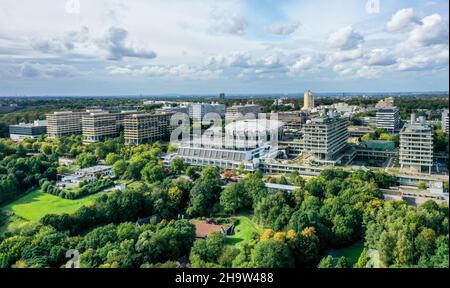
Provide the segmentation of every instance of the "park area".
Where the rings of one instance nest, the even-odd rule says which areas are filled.
[[[233,245],[240,246],[245,243],[251,242],[255,233],[259,235],[263,233],[264,229],[256,225],[249,217],[245,216],[233,217],[236,218],[238,222],[235,228],[235,234],[227,237],[227,245]]]
[[[13,213],[21,219],[27,221],[37,221],[47,214],[55,214],[72,213],[82,206],[91,203],[94,199],[99,197],[102,193],[99,193],[75,200],[63,199],[57,196],[42,192],[39,188],[0,208],[5,211]]]

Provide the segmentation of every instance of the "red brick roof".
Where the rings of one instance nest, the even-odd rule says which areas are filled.
[[[226,229],[231,225],[222,225],[210,224],[205,221],[195,220],[191,222],[195,225],[196,231],[196,237],[199,238],[205,238],[210,234],[214,232],[220,232],[222,226],[225,230]]]

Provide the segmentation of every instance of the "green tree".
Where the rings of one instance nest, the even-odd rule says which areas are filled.
[[[126,161],[122,160],[119,160],[115,162],[112,167],[112,172],[115,177],[122,177],[125,173],[127,169],[127,165]]]
[[[172,172],[178,175],[181,175],[185,169],[185,164],[183,158],[179,157],[176,157],[170,161],[170,168]]]
[[[114,164],[121,159],[119,155],[115,153],[108,153],[106,157],[105,162],[108,165],[112,165]]]
[[[286,245],[277,241],[273,239],[270,239],[265,241],[261,241],[256,245],[254,250],[252,254],[252,262],[255,268],[290,268],[294,267],[294,263],[293,258],[289,250]]]
[[[141,171],[142,179],[149,183],[153,183],[162,181],[166,177],[166,173],[164,167],[161,165],[155,165],[151,162],[145,166]]]

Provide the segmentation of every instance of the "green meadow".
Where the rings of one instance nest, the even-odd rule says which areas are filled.
[[[94,199],[99,197],[102,193],[99,193],[75,200],[63,199],[53,195],[42,192],[39,188],[10,203],[2,208],[2,209],[13,213],[26,220],[33,221],[37,221],[47,214],[55,214],[72,213],[84,205],[91,203]]]

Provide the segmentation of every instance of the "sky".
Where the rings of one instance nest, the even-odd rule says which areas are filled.
[[[448,1],[404,0],[232,0],[224,1],[180,0],[0,0],[0,96],[38,96],[153,95],[175,93],[183,94],[254,93],[298,93],[308,89],[317,92],[398,92],[449,91],[449,32]]]

